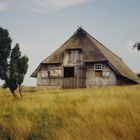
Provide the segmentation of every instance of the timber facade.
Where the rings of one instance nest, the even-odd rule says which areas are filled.
[[[46,86],[50,88],[65,88],[63,89],[72,88],[85,88],[97,86],[107,86],[118,85],[139,84],[140,80],[137,76],[122,60],[122,59],[112,52],[98,41],[90,35],[84,30],[80,27],[79,27],[75,33],[59,48],[53,53],[43,61],[40,64],[37,69],[33,72],[31,76],[33,77],[37,77],[37,86]]]

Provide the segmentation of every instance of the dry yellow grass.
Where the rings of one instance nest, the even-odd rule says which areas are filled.
[[[8,90],[7,91],[0,89],[0,140],[140,140],[140,86],[139,85],[135,86],[113,87],[107,87],[87,89],[64,90],[54,89],[48,89],[42,88],[38,89],[30,87],[31,88],[23,88],[24,93],[22,101],[17,101],[13,100]]]

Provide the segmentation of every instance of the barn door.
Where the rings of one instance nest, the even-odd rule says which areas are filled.
[[[76,84],[76,87],[79,88],[85,88],[86,86],[86,68],[82,66],[78,66],[77,69],[77,70],[76,74],[77,72],[76,77],[76,82],[77,80]]]
[[[75,72],[75,68],[73,67],[64,67],[63,70],[63,77],[62,88],[66,89],[71,88],[76,88],[76,83]]]
[[[63,77],[62,88],[66,88],[64,89],[71,88],[85,88],[86,86],[86,71],[85,67],[81,66],[77,66],[73,67],[64,67],[63,72],[64,70]]]

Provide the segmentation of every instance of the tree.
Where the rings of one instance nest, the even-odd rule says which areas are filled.
[[[17,63],[17,74],[18,72],[17,78],[17,82],[19,89],[19,91],[21,99],[22,99],[21,89],[21,85],[24,79],[24,77],[27,71],[28,67],[28,58],[25,56],[24,56],[20,58],[19,59]]]
[[[22,98],[21,89],[22,88],[20,88],[23,81],[28,68],[28,58],[25,56],[21,56],[20,48],[19,47],[19,43],[18,45],[17,43],[13,49],[11,49],[11,42],[12,42],[9,36],[9,34],[7,30],[0,28],[0,79],[4,80],[3,88],[9,88],[11,92],[15,99],[19,97],[15,94],[15,90],[16,90],[18,86],[19,88],[20,97]]]
[[[133,48],[137,48],[138,51],[140,51],[140,42],[136,42],[133,46]]]
[[[9,38],[9,34],[7,30],[3,29],[0,27],[0,79],[4,80],[8,77],[7,76],[5,72],[7,71],[8,67],[8,62],[7,60],[10,54],[11,48],[11,43],[12,41],[10,37]]]

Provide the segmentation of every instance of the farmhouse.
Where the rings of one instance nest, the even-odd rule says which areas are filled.
[[[65,88],[83,88],[97,86],[105,86],[118,85],[139,84],[140,80],[134,72],[124,63],[122,59],[112,52],[107,48],[88,33],[80,27],[79,27],[75,33],[59,48],[49,56],[43,61],[42,61],[35,71],[32,73],[31,77],[36,77],[37,79],[37,85],[40,86],[54,87]]]

